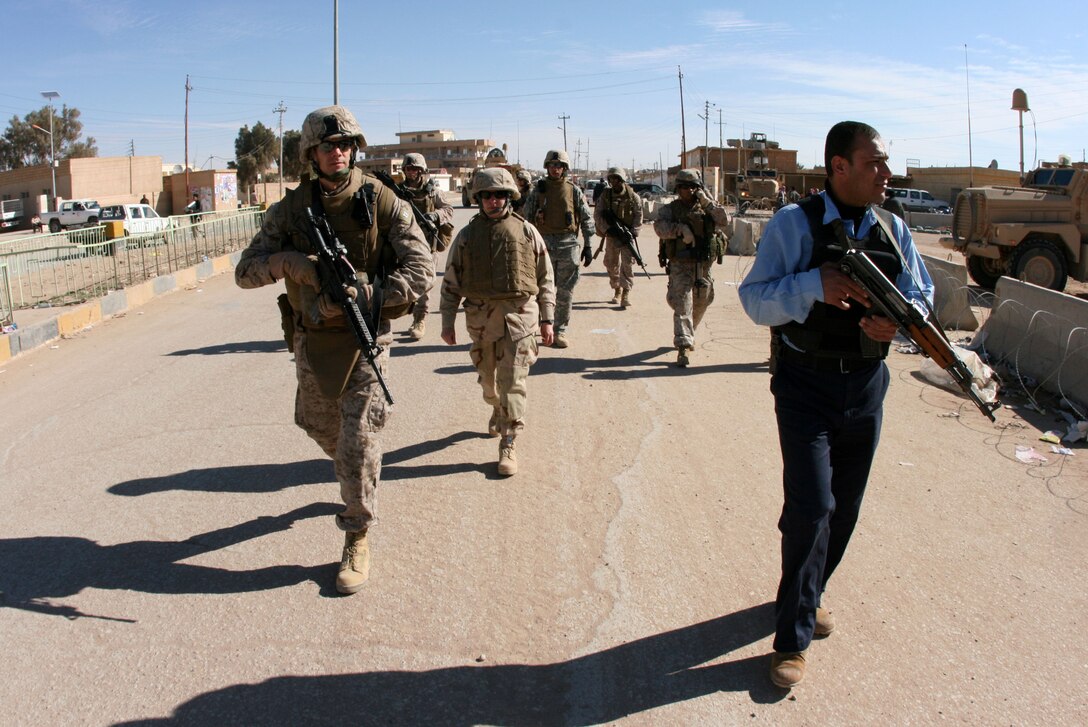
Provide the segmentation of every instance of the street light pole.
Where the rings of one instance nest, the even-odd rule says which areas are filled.
[[[59,92],[53,91],[47,91],[40,94],[48,101],[50,113],[50,127],[49,132],[51,152],[50,157],[50,164],[52,180],[52,198],[50,204],[51,210],[55,211],[56,207],[56,199],[55,148],[53,132],[53,118],[54,114],[53,99],[60,97]]]
[[[1025,180],[1024,159],[1023,130],[1023,111],[1030,111],[1026,94],[1022,89],[1017,88],[1013,90],[1012,103],[1012,110],[1018,111],[1019,121],[1019,136],[1020,156],[1019,160],[1020,170],[1020,184],[1023,185]]]

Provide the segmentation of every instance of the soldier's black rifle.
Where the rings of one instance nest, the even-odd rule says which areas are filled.
[[[856,249],[847,251],[839,262],[839,268],[863,288],[877,308],[894,321],[899,327],[926,355],[947,372],[978,409],[992,421],[996,421],[992,412],[1000,406],[999,402],[987,403],[982,400],[972,385],[973,378],[969,369],[953,348],[942,330],[921,313],[889,280],[864,252]]]
[[[606,236],[611,236],[616,239],[630,250],[635,261],[642,269],[649,279],[651,278],[639,250],[637,241],[631,229],[626,226],[618,217],[613,210],[603,210],[602,215],[609,226],[606,232]]]
[[[436,248],[439,232],[438,226],[423,212],[416,206],[412,191],[404,185],[398,183],[387,173],[376,169],[372,174],[387,187],[393,191],[395,195],[409,204],[417,223],[423,231],[426,239],[431,246],[432,250]]]
[[[372,285],[374,306],[369,320],[363,315],[354,298],[346,291],[349,287],[359,290],[359,281],[355,270],[347,257],[347,250],[335,233],[324,216],[316,216],[312,208],[306,207],[306,223],[300,226],[309,240],[317,258],[316,264],[323,292],[328,295],[333,302],[341,307],[358,342],[361,352],[373,370],[387,402],[393,405],[393,399],[377,361],[384,349],[376,343],[374,333],[380,320],[381,300],[379,280]]]

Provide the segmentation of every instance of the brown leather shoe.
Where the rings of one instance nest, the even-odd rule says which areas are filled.
[[[828,610],[822,607],[817,607],[815,618],[814,637],[822,638],[830,635],[835,629],[835,622],[834,618]]]
[[[790,689],[803,681],[806,667],[806,651],[799,652],[775,652],[771,659],[770,678],[773,684],[781,688]]]

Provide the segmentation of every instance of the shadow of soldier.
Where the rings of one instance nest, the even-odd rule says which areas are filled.
[[[711,620],[640,639],[559,663],[534,665],[459,666],[420,671],[383,671],[313,677],[295,676],[276,677],[257,684],[239,684],[204,694],[178,706],[170,718],[133,721],[125,725],[201,724],[209,720],[219,723],[278,724],[290,713],[296,722],[419,725],[591,725],[607,723],[652,709],[722,691],[747,691],[754,702],[767,703],[781,700],[786,693],[772,686],[766,676],[767,657],[761,656],[699,666],[770,635],[773,618],[773,604],[765,603]]]
[[[308,518],[332,515],[341,508],[332,504],[314,503],[277,516],[266,516],[192,537],[184,541],[136,541],[103,546],[84,538],[58,536],[0,539],[0,606],[74,618],[86,615],[69,606],[48,603],[45,599],[73,596],[86,588],[133,591],[160,594],[229,594],[282,588],[310,580],[320,585],[328,580],[329,564],[311,567],[282,565],[239,571],[182,563],[186,559],[291,528],[293,523]]]
[[[336,481],[332,461],[328,459],[314,459],[298,462],[258,465],[254,464],[204,468],[165,476],[136,479],[118,483],[108,488],[109,493],[121,496],[140,496],[159,492],[180,491],[255,493],[266,493],[282,491],[291,487],[332,482]]]

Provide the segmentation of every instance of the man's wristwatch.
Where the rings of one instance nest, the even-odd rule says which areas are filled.
[[[540,323],[542,325],[553,325],[553,320],[541,320]]]

